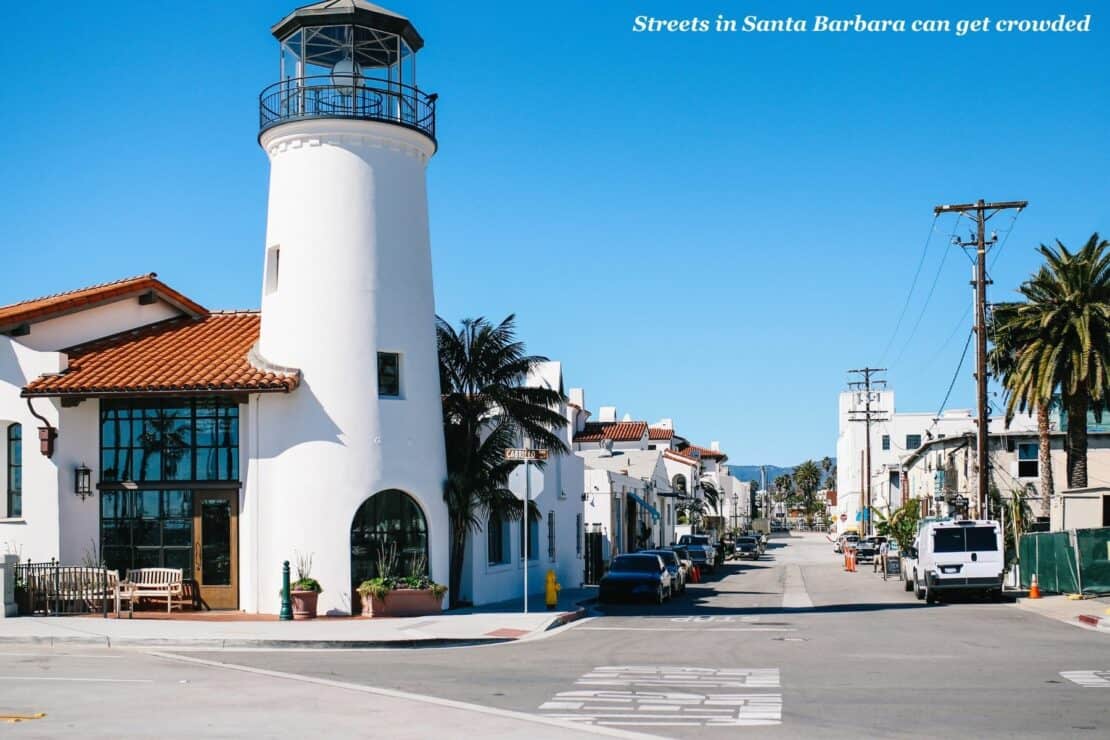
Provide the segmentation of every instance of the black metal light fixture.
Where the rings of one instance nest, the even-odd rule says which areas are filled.
[[[75,484],[74,489],[75,495],[79,496],[82,500],[92,495],[91,470],[83,463],[75,469]]]

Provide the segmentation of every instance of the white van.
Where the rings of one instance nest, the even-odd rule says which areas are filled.
[[[910,555],[913,569],[912,582],[917,598],[933,603],[945,592],[955,591],[981,593],[996,598],[1001,597],[1004,566],[1002,529],[998,522],[987,520],[950,520],[927,523],[919,532]]]

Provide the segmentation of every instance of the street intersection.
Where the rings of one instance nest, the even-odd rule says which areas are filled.
[[[334,731],[371,730],[359,720],[372,718],[375,736],[420,737],[480,733],[489,736],[577,737],[597,733],[622,736],[730,737],[737,733],[761,737],[1103,737],[1110,724],[1110,636],[1051,620],[1009,604],[970,600],[927,607],[894,580],[885,582],[868,568],[848,574],[822,534],[774,537],[763,560],[730,564],[665,605],[629,604],[594,607],[590,617],[539,636],[506,644],[419,650],[64,650],[26,647],[0,654],[4,711],[47,712],[47,719],[24,722],[15,731],[36,737],[52,718],[87,735],[133,734],[138,722],[156,720],[161,707],[172,701],[179,723],[163,736],[229,736],[232,721],[249,724],[257,712],[258,737],[285,736],[283,729],[306,726]],[[127,714],[102,712],[121,700],[130,708]]]

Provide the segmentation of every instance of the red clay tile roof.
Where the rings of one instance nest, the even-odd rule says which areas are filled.
[[[299,384],[298,371],[274,368],[261,369],[251,364],[247,357],[259,336],[260,316],[257,312],[211,313],[197,320],[183,316],[90,342],[67,350],[69,364],[66,372],[38,377],[24,389],[23,396],[92,396],[124,393],[289,392]]]
[[[208,315],[207,309],[169,287],[157,279],[156,273],[147,274],[58,294],[20,302],[0,307],[0,331],[8,331],[25,323],[40,321],[152,291],[167,302],[195,318]]]
[[[616,442],[627,441],[638,441],[642,439],[648,423],[640,421],[633,422],[590,422],[586,424],[584,430],[574,435],[574,442],[594,442],[608,439]]]
[[[674,435],[674,431],[672,428],[658,427],[649,427],[649,440],[667,440],[672,439]]]
[[[698,461],[688,456],[685,456],[670,450],[663,450],[663,456],[672,459],[676,461],[692,465],[696,465]]]
[[[722,460],[727,459],[727,455],[722,452],[693,445],[691,445],[678,451],[681,455],[695,459],[713,459]]]

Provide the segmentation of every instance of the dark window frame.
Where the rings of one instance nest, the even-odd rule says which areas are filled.
[[[487,566],[503,566],[511,563],[511,550],[506,545],[505,529],[508,525],[507,519],[498,514],[491,514],[487,521]]]
[[[240,478],[239,404],[233,400],[221,397],[154,399],[140,397],[120,400],[106,399],[100,402],[99,443],[100,451],[99,482],[108,484],[128,482],[171,488],[186,488],[197,482],[238,482]],[[153,462],[153,476],[147,477]]]
[[[1036,443],[1017,443],[1016,455],[1018,463],[1018,478],[1035,478],[1039,477],[1039,445]],[[1032,457],[1022,457],[1023,448],[1027,450],[1031,448],[1032,452]]]
[[[380,398],[402,398],[401,367],[402,362],[401,353],[378,351],[377,359],[378,394]],[[383,361],[392,359],[393,366],[391,370]]]
[[[6,517],[11,518],[22,518],[22,425],[18,423],[13,423],[7,426],[5,438],[7,459],[6,464]]]
[[[916,450],[921,447],[922,441],[922,434],[907,434],[905,439],[906,447],[905,446],[906,451],[911,451]],[[913,440],[916,440],[916,444],[912,444]]]
[[[881,449],[885,451],[890,450],[891,446],[891,438],[889,434],[885,434],[881,436]]]
[[[187,489],[141,488],[102,491],[100,501],[100,548],[102,560],[107,568],[117,570],[122,579],[129,568],[150,567],[164,567],[181,568],[186,580],[193,578],[196,491]]]

